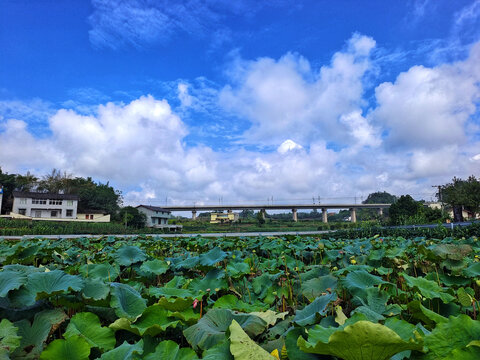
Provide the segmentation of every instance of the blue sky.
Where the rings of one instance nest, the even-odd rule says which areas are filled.
[[[168,197],[177,202],[230,200],[293,199],[363,196],[380,189],[397,194],[409,193],[428,198],[433,194],[430,185],[445,182],[455,176],[480,175],[479,111],[480,93],[480,1],[285,1],[210,1],[95,0],[37,1],[5,0],[0,5],[0,165],[4,171],[46,173],[55,167],[76,175],[91,176],[100,181],[110,181],[123,190],[127,201],[154,202]]]

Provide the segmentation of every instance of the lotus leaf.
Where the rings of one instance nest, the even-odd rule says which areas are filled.
[[[124,317],[130,320],[134,320],[140,316],[146,308],[146,300],[141,297],[141,296],[135,289],[128,285],[119,283],[111,283],[111,295],[110,306],[115,309],[115,313],[120,317]]]
[[[86,340],[91,347],[95,347],[105,351],[106,350],[110,350],[114,348],[116,343],[115,335],[113,330],[107,327],[102,327],[99,320],[98,316],[89,312],[81,312],[83,313],[78,313],[72,317],[63,336],[67,339],[73,336],[80,336]]]
[[[133,360],[140,359],[139,355],[143,355],[143,340],[141,340],[134,344],[130,344],[125,341],[123,344],[103,354],[100,359],[103,360]]]
[[[27,282],[27,276],[19,272],[13,271],[3,270],[5,271],[0,272],[0,297],[6,297],[9,291],[13,290],[18,289]]]
[[[206,253],[201,255],[200,258],[200,264],[203,266],[213,266],[217,263],[223,260],[227,257],[227,253],[220,249],[220,247],[216,247]]]
[[[9,359],[9,354],[13,352],[17,348],[20,346],[21,337],[17,335],[18,328],[13,325],[9,320],[3,319],[0,323],[0,358],[1,360],[5,359]]]
[[[425,279],[421,277],[415,278],[402,273],[402,275],[406,281],[406,283],[409,287],[418,289],[418,290],[425,298],[429,299],[440,298],[445,304],[455,299],[453,296],[445,292],[443,288],[442,288],[434,281]]]
[[[230,334],[230,350],[235,359],[236,360],[271,360],[276,359],[262,348],[258,345],[249,337],[238,323],[233,319],[231,325],[229,326]]]
[[[337,278],[331,275],[326,275],[317,278],[313,278],[302,283],[301,289],[302,293],[309,301],[313,301],[317,297],[327,293],[328,292],[332,292],[336,290],[337,286]]]
[[[298,337],[298,345],[302,351],[312,353],[336,356],[345,360],[387,360],[396,354],[406,350],[421,350],[423,346],[422,342],[417,342],[412,339],[405,341],[394,331],[384,325],[371,323],[371,322],[362,320],[341,329],[327,329],[317,326],[309,332],[308,342],[302,337]]]
[[[67,274],[60,270],[54,270],[47,272],[38,272],[28,275],[28,279],[27,286],[29,291],[33,293],[51,295],[58,292],[62,292],[71,289],[74,291],[79,291],[83,288],[84,284],[83,280],[77,276]]]
[[[145,260],[146,256],[145,252],[137,246],[123,246],[117,250],[113,256],[116,261],[119,265],[128,266]]]
[[[61,339],[55,340],[49,344],[47,348],[43,351],[40,357],[41,360],[88,360],[90,353],[90,346],[87,341],[83,338],[79,336],[73,336],[65,340]]]
[[[146,261],[140,266],[140,270],[144,273],[151,275],[161,275],[165,273],[166,273],[169,268],[169,265],[164,261],[157,259],[153,259],[155,260]]]
[[[178,344],[170,340],[166,340],[168,341],[163,341],[155,348],[155,352],[151,353],[144,357],[145,360],[155,360],[159,359],[166,360],[194,360],[198,359],[197,355],[192,349],[188,348],[180,348]]]
[[[332,293],[318,297],[310,304],[301,310],[297,310],[294,322],[301,326],[311,325],[317,322],[321,316],[325,315],[327,311],[329,304],[337,299],[336,293]]]

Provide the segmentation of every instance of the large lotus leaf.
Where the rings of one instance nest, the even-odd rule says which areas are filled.
[[[99,278],[86,278],[84,281],[84,287],[82,291],[82,295],[85,299],[102,300],[107,298],[110,291],[110,286],[106,284]]]
[[[388,313],[387,303],[390,297],[388,293],[379,289],[375,287],[365,288],[364,294],[365,296],[365,300],[358,297],[355,297],[363,304],[353,310],[352,314],[357,313],[363,313],[367,318],[369,320],[376,322],[380,320],[385,320],[383,315],[387,315]]]
[[[330,293],[335,291],[337,287],[337,278],[331,275],[322,276],[317,278],[313,278],[302,283],[301,290],[302,294],[310,301],[312,301],[316,298],[320,296],[330,292]]]
[[[142,355],[144,350],[143,349],[143,340],[140,341],[134,344],[130,344],[126,341],[121,345],[112,350],[109,351],[103,354],[100,359],[103,360],[135,360],[140,359],[140,355]]]
[[[404,341],[408,341],[418,339],[420,336],[415,326],[403,320],[396,318],[389,318],[385,321],[385,325],[399,335]],[[406,350],[399,353],[392,357],[392,360],[400,360],[406,358],[410,358],[411,354],[411,350]],[[423,342],[423,339],[419,340]]]
[[[472,278],[480,277],[480,262],[477,262],[471,265],[463,271],[464,274],[469,277]]]
[[[277,313],[277,312],[270,310],[266,310],[268,311],[258,312],[250,312],[250,315],[254,315],[259,317],[265,321],[269,326],[274,326],[278,319],[282,319],[283,320],[288,313],[288,312]]]
[[[463,314],[457,317],[449,317],[447,321],[438,324],[429,335],[426,336],[425,341],[425,346],[428,348],[427,359],[464,359],[459,357],[454,357],[453,351],[457,351],[457,355],[462,353],[462,349],[465,356],[469,353],[476,352],[476,349],[467,349],[467,347],[471,341],[480,339],[480,321],[473,320],[468,316]]]
[[[141,315],[146,308],[146,300],[142,298],[140,294],[132,287],[128,285],[119,283],[111,283],[111,295],[110,306],[115,309],[115,312],[117,316],[126,318],[133,321],[134,320]]]
[[[252,340],[250,338],[245,332],[239,324],[235,321],[234,319],[229,327],[230,333],[230,350],[235,360],[271,360],[276,359],[266,351]]]
[[[222,289],[227,289],[228,285],[225,278],[225,271],[222,269],[213,269],[206,274],[203,278],[196,278],[187,286],[191,290],[196,294],[201,293],[213,293],[217,292]]]
[[[432,250],[434,254],[444,259],[461,260],[465,258],[468,254],[472,252],[472,246],[465,244],[440,244],[435,246],[434,246]]]
[[[192,290],[186,289],[181,289],[166,287],[151,287],[147,290],[149,291],[149,295],[158,298],[164,297],[165,299],[178,298],[188,299],[189,301],[193,301],[194,298],[201,299],[203,296],[203,294],[195,294]]]
[[[364,270],[359,270],[351,272],[343,279],[342,284],[348,289],[351,294],[358,295],[363,294],[364,289],[370,287],[386,283],[379,277],[371,274]]]
[[[233,278],[237,278],[241,277],[246,274],[250,273],[250,265],[244,262],[232,262],[227,265],[227,266],[226,270],[228,275]]]
[[[404,341],[397,333],[386,326],[362,320],[357,322],[342,329],[331,332],[332,329],[325,329],[319,326],[315,327],[315,331],[309,331],[309,337],[307,342],[303,337],[298,337],[298,345],[302,351],[313,353],[336,356],[345,360],[387,360],[396,354],[406,350],[422,350],[423,344],[412,339],[408,341]]]
[[[445,304],[456,299],[451,295],[443,291],[445,290],[439,286],[435,281],[425,279],[421,277],[415,278],[402,273],[402,275],[406,281],[407,285],[412,288],[416,288],[421,294],[423,296],[428,299],[440,298]]]
[[[411,314],[417,319],[421,320],[426,324],[433,325],[447,321],[447,318],[441,315],[440,315],[433,311],[428,309],[422,305],[420,301],[416,300],[409,303],[408,308]]]
[[[119,266],[115,265],[115,266],[108,263],[101,263],[97,264],[88,264],[82,265],[79,269],[79,273],[85,278],[97,278],[102,280],[106,282],[114,282],[118,276],[120,272]]]
[[[0,297],[6,297],[9,291],[12,290],[18,289],[27,282],[27,276],[19,272],[11,271],[7,271],[3,270],[5,271],[0,272]]]
[[[192,307],[194,299],[190,297],[188,298],[171,298],[161,297],[157,303],[159,305],[165,309],[176,312],[181,311],[183,311]]]
[[[292,327],[288,332],[285,337],[285,346],[288,357],[288,359],[301,360],[316,360],[320,359],[320,356],[316,354],[307,353],[300,350],[297,344],[297,341],[300,336],[306,336],[306,332],[304,328],[296,327]]]
[[[197,256],[193,257],[189,257],[186,259],[176,264],[176,268],[179,269],[190,269],[198,265],[200,261],[200,258]]]
[[[58,309],[53,310],[46,310],[35,314],[34,319],[32,324],[26,319],[16,322],[15,324],[18,328],[18,335],[21,336],[21,340],[20,347],[15,352],[16,357],[27,357],[24,349],[28,349],[28,353],[33,357],[38,354],[43,350],[43,345],[49,334],[57,328],[67,317],[65,313]]]
[[[225,309],[211,309],[207,314],[198,321],[198,323],[184,330],[184,335],[187,340],[194,349],[207,349],[225,340],[225,333],[234,318],[250,336],[255,336],[263,332],[266,328],[268,324],[262,319],[254,315],[238,313]]]
[[[117,263],[124,266],[129,266],[135,263],[143,261],[146,259],[146,255],[143,250],[136,246],[123,246],[117,250],[113,256]]]
[[[318,297],[310,304],[301,310],[297,310],[294,322],[301,326],[311,325],[318,321],[320,317],[326,314],[329,304],[337,299],[336,293],[332,293]]]
[[[230,352],[230,342],[229,340],[225,340],[225,341],[218,344],[204,351],[202,355],[202,360],[220,360],[218,359],[227,360],[234,360],[234,359]]]
[[[169,268],[169,266],[166,261],[161,260],[157,259],[153,259],[155,260],[146,261],[140,266],[140,270],[144,273],[150,275],[161,275],[165,273],[166,273]]]
[[[55,340],[49,344],[47,348],[43,351],[40,357],[41,360],[88,360],[90,353],[90,346],[86,340],[79,336],[73,336],[65,340],[61,339]]]
[[[73,336],[81,336],[89,343],[91,347],[95,347],[105,351],[106,350],[110,350],[114,348],[116,343],[115,335],[113,330],[107,327],[102,327],[98,316],[89,312],[81,312],[83,313],[78,313],[72,317],[66,330],[63,336],[67,339]]]
[[[218,247],[216,247],[204,254],[200,255],[200,264],[203,266],[213,266],[217,263],[223,260],[227,257],[227,254]]]
[[[180,348],[178,344],[171,340],[167,340],[159,343],[153,352],[144,357],[145,360],[155,360],[159,359],[166,360],[194,360],[198,359],[197,355],[192,349],[188,348]]]
[[[314,266],[309,270],[305,272],[300,274],[300,278],[302,282],[302,283],[307,281],[311,279],[317,278],[322,276],[329,275],[330,271],[328,267],[326,266]]]
[[[181,320],[185,323],[189,325],[192,325],[196,323],[200,319],[201,315],[199,312],[194,312],[193,308],[189,308],[184,310],[178,311],[169,311],[168,314],[171,317]]]
[[[13,325],[9,320],[3,319],[0,323],[0,358],[1,360],[5,359],[9,359],[9,354],[13,352],[13,351],[20,346],[21,337],[17,335],[18,328]]]
[[[134,333],[141,336],[146,335],[155,336],[162,332],[166,331],[167,328],[171,327],[175,328],[179,324],[179,320],[171,319],[167,310],[158,305],[152,305],[146,309],[140,317],[133,323],[124,318],[119,319],[110,325],[110,328],[117,330],[123,329]]]
[[[50,295],[59,292],[66,291],[70,289],[74,291],[79,291],[83,288],[84,284],[83,280],[77,276],[67,274],[60,270],[55,270],[48,272],[39,272],[28,275],[27,288],[33,293]]]
[[[239,299],[234,295],[228,294],[230,295],[225,295],[220,298],[216,300],[213,307],[215,308],[219,308],[235,310],[245,312],[263,311],[268,309],[268,305],[257,301],[253,304],[249,304]]]

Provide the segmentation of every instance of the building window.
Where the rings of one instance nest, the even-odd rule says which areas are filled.
[[[20,204],[27,204],[27,199],[25,198],[20,198],[19,201]]]
[[[43,215],[42,214],[41,210],[36,210],[34,213],[34,217],[39,218]]]
[[[57,213],[59,213],[55,210],[54,210],[52,211],[51,212],[51,217],[57,217]]]
[[[33,199],[32,202],[32,204],[39,204],[43,205],[47,204],[47,200]]]
[[[20,215],[26,215],[26,209],[20,209],[18,210]]]
[[[85,219],[89,220],[87,219],[89,219],[89,215],[87,214],[85,215]]]
[[[62,205],[62,200],[49,200],[49,205]]]
[[[67,209],[66,212],[66,216],[68,217],[72,217],[73,215],[73,210],[69,209]]]
[[[66,205],[69,206],[73,206],[73,200],[67,200]]]
[[[95,215],[90,215],[90,220],[93,220],[94,216]]]

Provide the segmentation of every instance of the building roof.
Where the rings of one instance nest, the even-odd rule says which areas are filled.
[[[29,192],[13,191],[13,196],[17,198],[26,198],[41,199],[62,200],[79,200],[79,197],[77,195],[69,194],[61,194],[47,193],[33,192]]]
[[[163,212],[170,213],[170,211],[163,208],[154,206],[146,205],[139,205],[135,208],[143,207],[149,210],[154,211],[158,211]]]

